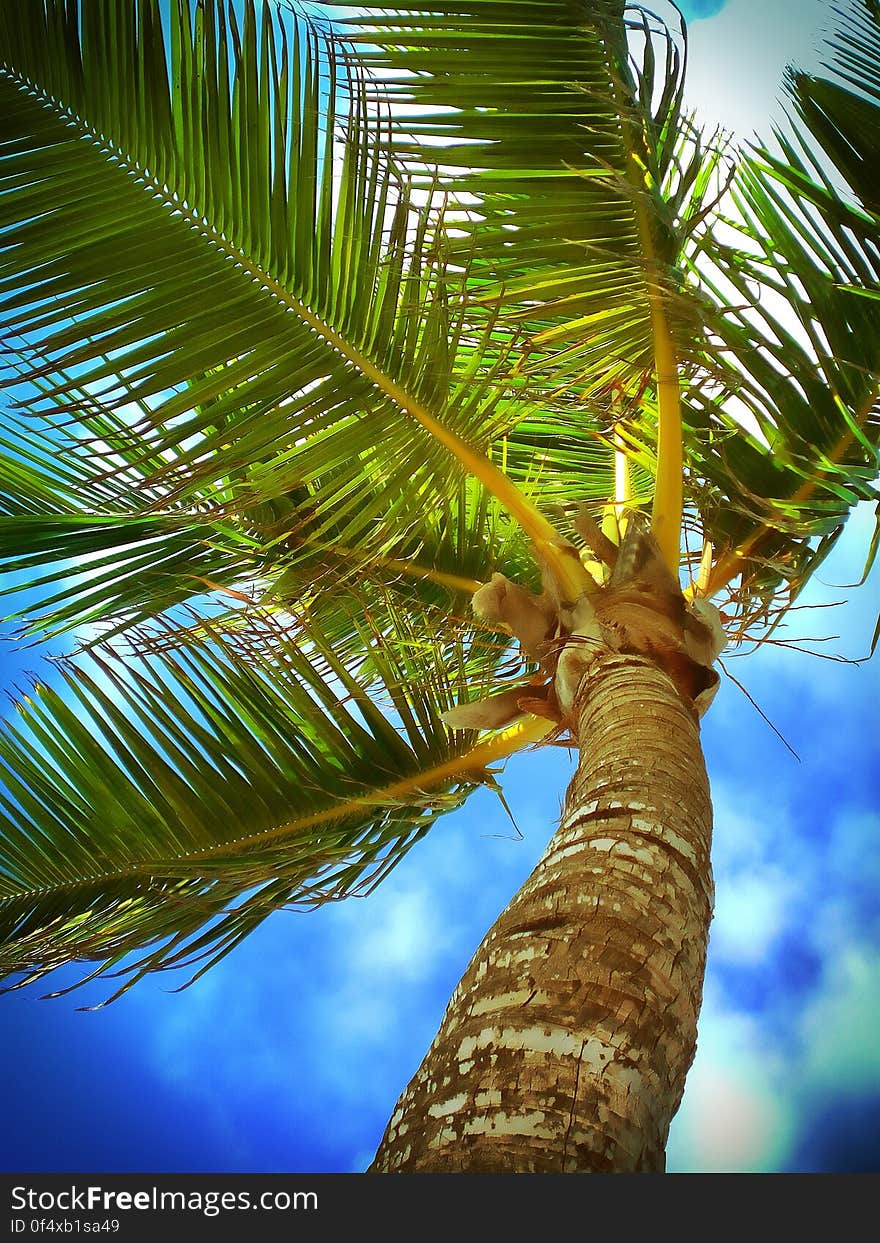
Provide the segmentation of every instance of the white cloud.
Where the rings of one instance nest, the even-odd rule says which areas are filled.
[[[765,869],[760,876],[727,876],[724,885],[719,889],[711,932],[711,953],[716,959],[746,965],[757,965],[763,961],[778,936],[785,928],[790,918],[791,883],[779,869]]]
[[[736,790],[726,780],[713,781],[713,801],[716,827],[713,849],[713,868],[716,885],[716,905],[710,932],[710,962],[756,967],[766,960],[776,940],[798,918],[797,902],[805,886],[812,883],[812,868],[800,852],[789,859],[789,844],[793,839],[786,805],[775,804],[772,817],[756,804],[761,792]]]
[[[828,832],[809,846],[795,831],[784,807],[774,809],[775,831],[760,833],[761,821],[728,806],[729,789],[720,797],[719,904],[711,938],[705,1000],[699,1024],[699,1045],[680,1112],[673,1124],[668,1153],[670,1170],[739,1172],[790,1169],[817,1113],[831,1102],[880,1090],[880,958],[871,936],[877,925],[878,864],[874,860],[880,817],[844,809],[829,817]],[[782,933],[794,953],[799,941],[816,962],[815,981],[803,987],[787,978],[786,950],[775,942]],[[745,1013],[750,999],[737,991],[751,982],[766,990],[758,1013]],[[732,964],[740,970],[730,979],[723,969]]]
[[[824,987],[814,995],[802,1014],[798,1028],[803,1047],[802,1073],[806,1083],[814,1091],[831,1090],[835,1092],[880,1089],[880,966],[875,945],[851,943],[836,953],[829,963]]]
[[[398,981],[420,979],[429,971],[433,952],[443,952],[449,935],[437,917],[437,907],[426,885],[396,893],[387,903],[373,905],[374,918],[368,922],[358,918],[358,912],[351,910],[351,923],[358,925],[358,934],[350,940],[348,952],[351,971],[381,977],[392,971]]]
[[[749,1016],[723,1006],[717,993],[708,989],[699,1025],[699,1054],[689,1075],[682,1105],[672,1125],[667,1151],[668,1172],[725,1173],[767,1172],[779,1169],[789,1146],[795,1119],[784,1093],[779,1090],[780,1068],[757,1021]]]

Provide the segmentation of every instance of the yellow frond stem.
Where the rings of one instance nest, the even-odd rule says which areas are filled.
[[[655,361],[658,391],[658,434],[657,471],[652,516],[652,531],[668,567],[677,575],[679,566],[683,499],[683,457],[680,394],[676,357],[658,290],[651,295],[651,313],[655,342]]]
[[[435,569],[405,558],[393,558],[378,556],[365,556],[348,546],[309,539],[305,537],[301,541],[303,545],[321,551],[330,553],[340,561],[349,561],[356,565],[377,566],[393,570],[421,580],[430,581],[453,590],[471,595],[485,585],[481,581]]]
[[[665,305],[659,269],[643,199],[640,194],[636,202],[640,238],[647,265],[648,299],[653,338],[658,410],[657,469],[652,514],[652,531],[665,562],[674,575],[678,576],[683,505],[683,444],[678,363]]]
[[[652,531],[665,562],[676,577],[679,571],[683,497],[683,450],[680,393],[677,356],[666,309],[660,272],[644,198],[648,192],[647,170],[632,148],[627,158],[627,169],[635,194],[635,207],[640,241],[646,268],[648,302],[653,339],[658,409],[657,471],[652,516]],[[625,124],[625,130],[633,130],[631,124]]]
[[[626,450],[626,440],[618,423],[613,430],[611,443],[614,453],[614,499],[604,506],[601,528],[604,535],[616,545],[621,543],[626,528],[626,510],[631,500],[632,491],[628,456]]]
[[[493,495],[532,540],[539,554],[549,567],[566,599],[573,601],[592,588],[592,581],[582,568],[574,550],[549,521],[520,491],[509,477],[500,470],[480,451],[467,444],[399,386],[381,373],[368,359],[348,347],[352,359],[361,371],[375,382],[396,404],[424,427],[439,443],[444,445],[465,469]],[[328,338],[338,345],[340,340],[330,328],[325,328]]]
[[[371,361],[365,354],[248,258],[225,238],[212,231],[211,238],[221,251],[229,255],[246,271],[285,305],[403,411],[415,420],[494,496],[533,541],[554,574],[565,598],[575,600],[593,585],[582,568],[575,550],[505,474],[480,451],[469,445],[447,427],[425,406]],[[204,228],[204,222],[183,211],[183,215]]]
[[[631,484],[629,462],[625,449],[625,442],[619,428],[615,428],[614,438],[615,446],[615,510],[619,525],[625,514],[625,510],[631,498]]]
[[[711,573],[714,550],[711,541],[706,540],[703,545],[697,578],[693,586],[692,595],[696,597],[706,596]]]
[[[594,593],[597,588],[596,581],[585,567],[576,548],[572,545],[560,541],[560,536],[550,541],[534,541],[539,559],[547,565],[560,589],[563,599],[569,602],[576,602],[582,595]]]
[[[207,859],[230,850],[246,849],[345,817],[355,810],[366,810],[394,802],[417,792],[426,791],[451,778],[479,772],[492,763],[505,758],[531,744],[540,742],[554,726],[550,720],[529,714],[497,734],[478,744],[464,755],[452,758],[434,767],[366,794],[357,795],[273,829],[185,856],[188,861]],[[138,864],[133,871],[149,871],[149,864]]]
[[[392,558],[376,558],[377,562],[391,569],[398,570],[402,573],[422,580],[429,581],[456,591],[472,595],[484,585],[482,582],[457,575],[425,567],[417,563],[402,559]]]

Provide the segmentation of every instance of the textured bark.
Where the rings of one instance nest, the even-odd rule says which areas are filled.
[[[710,862],[711,804],[696,718],[664,673],[644,657],[614,653],[596,657],[582,682],[574,705],[581,759],[568,791],[561,824],[534,871],[482,942],[450,1001],[443,1023],[422,1065],[400,1098],[372,1166],[372,1171],[524,1172],[663,1171],[666,1137],[694,1054],[712,898]]]

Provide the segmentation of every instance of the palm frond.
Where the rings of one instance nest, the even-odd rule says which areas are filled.
[[[25,603],[7,616],[28,636],[38,633],[47,639],[75,628],[99,626],[102,641],[161,612],[210,592],[242,594],[233,584],[242,582],[247,572],[253,573],[255,558],[238,531],[221,522],[197,522],[171,513],[145,517],[109,515],[0,517],[0,539],[13,553],[4,559],[7,582],[0,595],[23,595]]]
[[[202,619],[191,611],[164,614],[159,621],[130,627],[119,650],[162,651],[219,633],[235,644],[251,644],[272,660],[277,624],[315,624],[340,661],[354,664],[365,677],[371,668],[372,650],[364,649],[363,618],[392,647],[403,641],[432,649],[438,665],[454,664],[465,651],[471,680],[489,684],[505,668],[512,674],[521,668],[521,658],[511,652],[511,634],[490,627],[471,616],[470,596],[497,571],[535,591],[541,591],[540,576],[527,540],[519,529],[508,522],[500,506],[472,481],[462,481],[458,494],[447,510],[426,514],[419,528],[402,528],[392,557],[370,557],[336,542],[324,544],[284,539],[283,517],[270,542],[264,542],[260,554],[264,574],[251,593],[256,603],[227,601],[227,608]]]
[[[3,974],[25,972],[23,984],[68,961],[98,961],[104,971],[122,966],[127,986],[146,971],[199,962],[202,970],[227,952],[271,911],[287,905],[312,905],[367,889],[385,875],[440,814],[458,805],[485,776],[486,765],[512,748],[509,740],[472,746],[473,734],[449,734],[439,717],[461,694],[467,661],[443,666],[422,642],[388,642],[361,618],[361,648],[372,653],[369,675],[342,662],[314,626],[275,632],[272,658],[220,636],[132,663],[94,655],[86,666],[66,670],[61,691],[37,684],[18,701],[18,723],[5,726],[0,743],[3,777],[0,888]]]
[[[226,0],[171,5],[169,57],[155,5],[118,0],[100,9],[51,1],[21,11],[7,2],[0,6],[0,93],[2,100],[0,311],[7,335],[18,334],[32,395],[18,400],[31,414],[82,403],[81,392],[129,418],[127,462],[163,490],[165,504],[192,503],[218,488],[242,506],[307,487],[313,534],[347,514],[350,542],[382,540],[384,514],[404,490],[415,508],[442,503],[462,469],[498,490],[532,535],[553,542],[554,529],[480,453],[495,429],[512,421],[508,386],[498,375],[507,349],[491,331],[473,331],[451,301],[433,207],[414,207],[406,186],[384,161],[374,125],[366,119],[362,88],[344,52],[326,46],[310,27],[247,1],[241,27]],[[345,115],[345,136],[336,131],[339,110]]]
[[[646,468],[654,469],[653,528],[670,567],[677,567],[683,495],[680,384],[711,368],[703,325],[703,310],[689,263],[696,231],[725,184],[724,144],[718,135],[705,137],[682,106],[687,40],[683,26],[675,33],[653,14],[619,0],[559,0],[511,5],[495,0],[470,5],[359,5],[344,27],[372,76],[367,88],[389,108],[388,150],[416,181],[436,178],[458,204],[452,253],[470,256],[467,293],[473,307],[503,308],[503,323],[519,323],[526,337],[517,368],[542,395],[542,414],[561,392],[604,405],[645,400],[628,435]],[[582,477],[595,462],[595,441],[583,454]]]
[[[439,183],[458,203],[456,254],[478,253],[471,275],[471,295],[517,310],[535,333],[557,306],[570,324],[592,313],[608,343],[617,325],[625,325],[626,349],[605,349],[605,354],[647,366],[649,332],[633,190],[626,185],[626,158],[620,102],[615,96],[615,77],[624,34],[622,1],[603,0],[589,9],[568,0],[510,6],[496,0],[466,5],[358,6],[353,16],[339,23],[370,74],[367,85],[378,105],[388,107],[388,150],[419,184]],[[641,339],[643,359],[633,359],[635,338]]]
[[[727,219],[729,242],[713,241],[703,273],[704,287],[722,311],[712,324],[729,370],[722,392],[694,394],[690,413],[705,448],[698,460],[708,482],[702,505],[709,536],[722,553],[708,583],[712,591],[741,575],[738,597],[744,618],[757,608],[759,614],[781,584],[789,603],[836,539],[853,504],[876,499],[880,443],[880,315],[870,294],[880,285],[880,217],[871,205],[870,175],[855,161],[849,193],[835,188],[821,153],[827,140],[831,159],[848,144],[867,141],[864,108],[834,81],[793,72],[788,83],[801,123],[791,136],[778,131],[773,148],[758,149],[740,165],[735,186],[736,215]],[[869,58],[880,34],[876,5],[853,3],[841,12],[840,46]],[[874,100],[867,133],[877,133],[879,111]],[[840,71],[839,61],[832,59],[829,71]],[[813,105],[820,97],[824,102],[821,114]]]
[[[820,144],[859,202],[874,215],[880,214],[880,200],[875,173],[880,153],[880,131],[876,112],[880,104],[880,8],[875,0],[848,0],[839,12],[837,28],[827,41],[829,54],[828,67],[836,77],[831,79],[790,70],[788,85],[796,112],[806,129]]]
[[[537,570],[530,544],[499,503],[473,479],[460,479],[444,506],[414,508],[404,489],[385,515],[386,530],[380,547],[346,542],[356,532],[345,509],[316,536],[310,527],[311,491],[306,488],[241,508],[218,488],[198,504],[170,504],[126,458],[131,442],[111,412],[92,403],[100,412],[102,434],[83,445],[63,426],[21,428],[10,416],[0,463],[0,531],[4,532],[5,595],[23,600],[10,617],[28,639],[77,629],[81,646],[103,643],[160,615],[162,632],[175,629],[174,610],[181,605],[205,607],[200,597],[213,596],[213,614],[236,603],[229,622],[236,628],[247,622],[240,605],[282,606],[319,613],[326,628],[342,596],[366,591],[375,611],[388,591],[415,610],[430,608],[436,629],[449,628],[467,607],[468,595],[496,571],[538,588]],[[543,505],[554,499],[540,471],[521,480],[523,495],[539,490]],[[332,633],[341,644],[358,641],[345,625]],[[523,445],[521,462],[538,452]]]

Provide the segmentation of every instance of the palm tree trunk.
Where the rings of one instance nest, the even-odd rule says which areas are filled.
[[[606,653],[592,661],[574,703],[581,754],[559,827],[534,871],[482,942],[449,1003],[442,1025],[422,1065],[400,1098],[371,1168],[375,1172],[588,1172],[664,1170],[666,1138],[694,1052],[713,896],[710,864],[711,806],[697,720],[664,673],[643,657]]]

